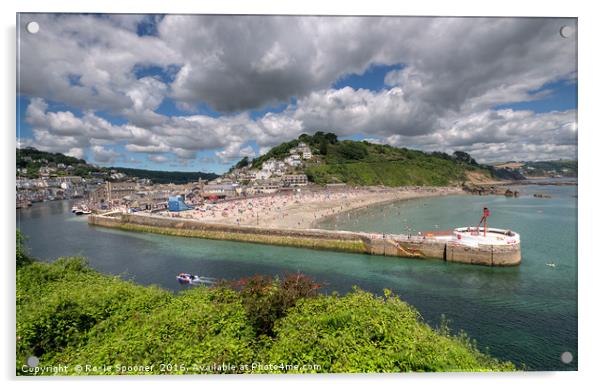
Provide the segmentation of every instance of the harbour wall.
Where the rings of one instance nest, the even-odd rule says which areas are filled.
[[[253,226],[238,226],[225,224],[209,223],[185,219],[122,213],[109,215],[88,215],[88,223],[97,226],[126,230],[178,236],[257,243],[356,253],[412,258],[437,259],[459,263],[494,266],[508,266],[517,265],[521,262],[520,245],[508,246],[488,246],[470,247],[421,236],[384,235],[359,232],[325,230],[319,229],[288,229]]]

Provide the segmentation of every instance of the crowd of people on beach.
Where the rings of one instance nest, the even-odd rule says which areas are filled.
[[[366,194],[368,190],[358,189],[352,189],[345,191],[311,191],[278,193],[267,196],[243,198],[205,204],[192,210],[178,213],[180,217],[209,221],[235,222],[239,224],[257,224],[263,219],[277,214],[283,217],[288,216],[287,210],[294,206],[301,206],[335,201],[342,204]],[[164,214],[174,214],[165,210]]]
[[[366,206],[377,202],[382,199],[397,195],[401,196],[411,194],[427,194],[444,190],[440,188],[432,188],[410,187],[408,188],[347,188],[343,190],[305,190],[276,193],[268,196],[248,197],[216,202],[210,202],[187,211],[181,212],[174,212],[164,211],[159,214],[164,216],[177,217],[212,222],[242,225],[261,225],[280,224],[285,218],[289,227],[304,227],[323,217],[333,215],[351,208]]]

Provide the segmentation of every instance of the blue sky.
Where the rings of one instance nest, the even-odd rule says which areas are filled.
[[[535,99],[531,101],[518,102],[498,105],[495,109],[529,110],[539,113],[543,113],[553,111],[563,111],[577,109],[577,82],[573,80],[564,79],[546,84],[540,88],[530,91],[531,94],[536,94],[545,91],[545,95],[540,98]]]
[[[255,156],[304,132],[333,131],[343,139],[370,139],[402,147],[410,146],[428,151],[466,150],[480,160],[576,158],[577,121],[577,92],[575,42],[556,35],[558,24],[574,23],[573,19],[511,19],[517,30],[534,32],[528,39],[515,37],[506,20],[402,18],[348,18],[246,17],[111,15],[64,15],[22,14],[21,27],[34,18],[44,27],[39,34],[24,34],[20,46],[20,86],[17,96],[17,135],[21,145],[83,157],[91,163],[152,169],[223,172],[243,156]],[[482,38],[466,42],[462,53],[450,47],[456,37],[470,37],[469,29]],[[35,66],[40,60],[49,65],[42,68]]]

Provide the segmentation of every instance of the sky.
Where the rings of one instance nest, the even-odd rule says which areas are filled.
[[[257,157],[276,145],[315,131],[335,132],[341,139],[363,140],[428,151],[467,151],[480,162],[577,158],[577,19],[537,18],[336,17],[174,15],[57,14],[19,14],[17,40],[17,145],[73,155],[102,166],[118,166],[162,170],[200,171],[222,173],[243,157]],[[39,32],[32,34],[25,28],[31,20],[39,23]]]

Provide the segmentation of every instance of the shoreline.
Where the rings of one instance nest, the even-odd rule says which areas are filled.
[[[402,196],[375,201],[368,204],[362,204],[345,208],[331,214],[325,215],[318,218],[311,222],[307,228],[320,228],[319,225],[326,220],[333,218],[345,212],[352,212],[368,208],[379,205],[385,205],[403,201],[424,198],[440,197],[454,195],[471,195],[460,188],[450,187],[441,187],[447,189],[444,191],[439,191],[427,193],[410,193],[406,196]]]
[[[360,189],[350,188],[331,190],[316,190],[307,189],[293,193],[251,198],[245,198],[213,204],[187,211],[177,212],[162,211],[157,215],[182,220],[188,220],[237,226],[295,229],[308,229],[315,228],[324,219],[338,214],[372,206],[419,198],[466,194],[460,187],[403,187],[397,188],[365,187]]]

